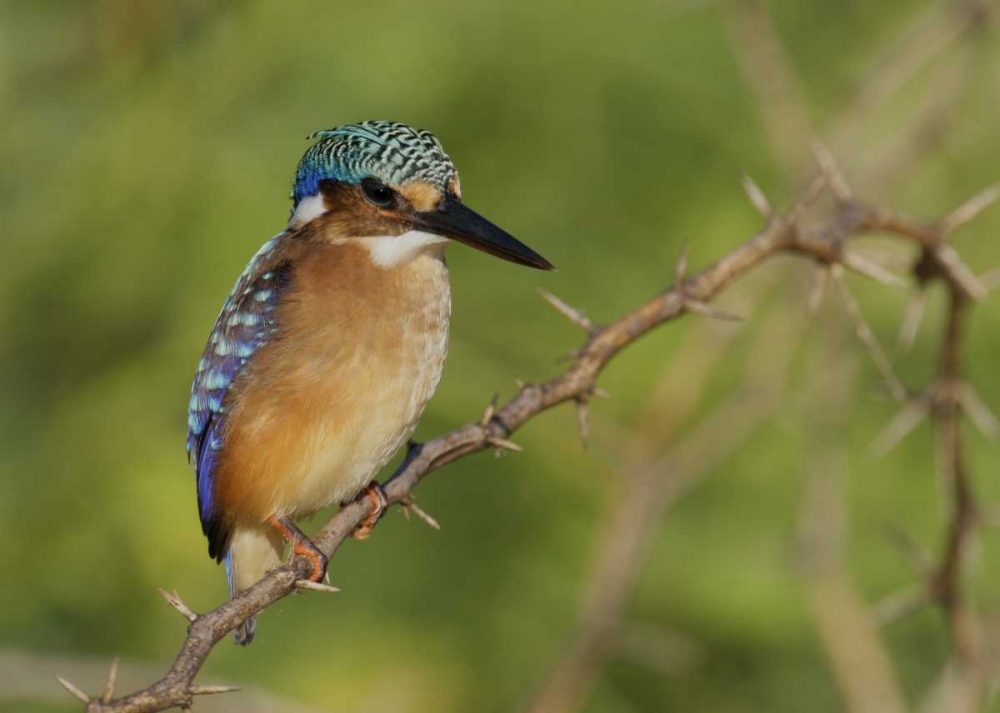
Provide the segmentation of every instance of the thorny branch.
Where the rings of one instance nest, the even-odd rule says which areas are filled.
[[[923,279],[939,278],[947,284],[952,298],[952,311],[941,377],[952,384],[959,378],[961,320],[967,308],[981,293],[975,288],[974,275],[944,242],[948,228],[957,222],[953,218],[927,223],[841,195],[828,218],[817,228],[803,229],[802,218],[822,192],[843,181],[828,167],[786,213],[771,215],[763,229],[717,262],[667,289],[604,327],[590,326],[585,342],[566,371],[545,383],[524,384],[510,401],[481,418],[426,443],[412,445],[404,461],[383,486],[389,504],[409,504],[412,489],[431,472],[459,458],[491,448],[512,449],[511,435],[541,412],[567,402],[584,402],[595,393],[597,376],[618,353],[655,328],[688,313],[691,303],[706,303],[771,256],[791,253],[828,265],[843,265],[845,241],[854,236],[873,231],[895,235],[918,245],[924,257]],[[193,614],[176,595],[166,595],[171,604],[190,620],[187,637],[167,674],[146,689],[107,702],[108,695],[88,698],[88,713],[116,711],[134,713],[191,707],[195,695],[225,692],[221,687],[195,686],[194,680],[215,645],[247,618],[298,590],[296,583],[307,576],[311,565],[303,558],[297,558],[268,574],[262,581],[208,613]],[[938,417],[949,456],[949,475],[953,484],[955,517],[945,557],[937,578],[940,596],[950,616],[956,650],[966,659],[979,656],[959,584],[961,556],[975,520],[975,510],[961,453],[958,428],[958,396],[949,399]],[[330,558],[370,512],[371,505],[366,497],[350,503],[332,517],[313,540]],[[70,683],[67,687],[76,697],[86,696]],[[561,314],[571,308],[559,303]]]
[[[964,596],[961,581],[963,559],[967,551],[967,545],[976,528],[977,512],[962,445],[959,392],[961,376],[961,360],[963,331],[968,312],[968,300],[953,287],[949,292],[950,305],[942,350],[940,370],[941,401],[934,414],[941,444],[944,473],[951,497],[951,522],[945,545],[943,560],[934,578],[933,589],[949,619],[954,653],[961,664],[968,668],[979,668],[981,655],[978,627],[973,620],[974,616]]]
[[[848,157],[865,193],[876,187],[883,196],[924,155],[949,135],[960,99],[971,85],[972,68],[983,62],[983,34],[974,31],[988,23],[997,3],[986,0],[939,0],[862,74],[856,98],[825,132],[839,155]],[[620,643],[620,632],[629,625],[625,611],[638,577],[619,574],[640,570],[647,546],[643,546],[672,508],[649,493],[670,488],[672,482],[694,483],[712,475],[710,463],[694,463],[694,471],[672,462],[651,485],[639,476],[645,471],[625,472],[606,518],[616,525],[598,539],[585,595],[572,635],[524,709],[548,713],[582,710],[606,660],[629,656]],[[725,0],[719,7],[734,60],[754,101],[773,161],[785,174],[798,181],[813,129],[808,104],[791,57],[774,25],[767,0]],[[834,625],[837,640],[823,643],[834,673],[849,673],[850,679],[836,675],[845,702],[852,711],[859,705],[858,691],[888,691],[893,687],[886,673],[872,679],[879,666],[836,666],[858,652],[834,645],[862,629]],[[865,134],[876,109],[908,83],[916,84],[917,69],[932,65],[937,67],[919,81],[923,98],[873,151],[858,150],[862,129]],[[926,582],[935,564],[928,553],[928,565],[917,569],[921,584],[885,599],[873,611],[876,621],[889,621],[932,602]],[[929,413],[933,400],[929,396],[913,398],[872,447],[877,454],[885,454]],[[945,676],[929,698],[939,711],[965,710],[976,697],[976,682],[960,676]],[[679,354],[674,361],[688,378],[669,384],[670,413],[686,413],[677,398],[692,400],[691,377],[697,378],[707,354],[723,351],[718,344],[702,345],[699,359],[686,360]],[[741,410],[726,400],[716,408],[725,418],[705,417],[698,425],[715,425],[724,450],[740,438],[733,434],[763,414]],[[852,310],[856,329],[872,356],[881,362],[889,384],[898,383],[852,295],[837,284],[847,308]],[[971,388],[963,384],[962,408],[981,431],[995,438],[1000,425]],[[923,313],[926,291],[914,291],[900,328],[898,350],[907,352],[916,336]],[[670,443],[670,425],[684,419],[678,415],[665,419],[646,413],[637,422],[643,425],[615,442],[633,441],[649,428],[657,432],[657,444]],[[900,286],[901,278],[855,253],[844,253],[843,264],[882,283]],[[818,262],[806,303],[808,316],[816,315],[831,274],[840,271]],[[748,176],[743,184],[753,206],[767,219],[773,211],[765,195]],[[878,636],[869,635],[869,663],[888,656]],[[790,303],[781,302],[769,312],[764,328],[780,320]],[[991,290],[1000,283],[1000,269],[981,276],[982,285]],[[778,352],[788,348],[788,339],[776,342],[767,358],[782,360]],[[865,696],[867,705],[884,705],[886,695]],[[854,592],[846,576],[842,576],[842,592]],[[841,183],[835,193],[850,195],[851,189]],[[824,628],[823,612],[816,612],[817,627]],[[820,147],[819,155],[835,169],[825,150]],[[891,389],[898,398],[907,396],[902,388]],[[683,445],[697,440],[692,433]],[[759,411],[768,411],[761,398]],[[747,294],[740,294],[746,310]],[[872,686],[880,678],[885,685]]]
[[[520,450],[508,437],[540,412],[567,402],[576,403],[581,437],[589,431],[588,401],[604,393],[594,383],[602,370],[617,353],[654,328],[685,314],[732,318],[708,303],[734,281],[777,253],[793,253],[814,260],[817,270],[809,311],[815,311],[829,275],[849,270],[888,285],[899,280],[893,273],[843,248],[849,238],[867,232],[890,233],[920,245],[921,257],[911,272],[921,288],[901,329],[901,345],[912,341],[921,313],[924,284],[937,278],[946,284],[950,303],[937,381],[922,394],[905,395],[883,356],[874,356],[890,392],[907,403],[872,446],[877,453],[888,452],[925,417],[932,416],[938,430],[945,481],[951,497],[950,524],[939,563],[924,562],[917,568],[921,586],[892,595],[875,607],[876,618],[887,622],[934,602],[940,604],[948,617],[956,668],[964,672],[971,702],[981,697],[983,656],[978,624],[962,590],[962,565],[980,517],[963,457],[960,417],[963,412],[982,430],[995,432],[999,425],[961,376],[961,339],[970,306],[1000,282],[998,270],[977,279],[944,239],[999,197],[1000,185],[981,192],[940,221],[925,223],[856,200],[827,153],[819,151],[824,172],[785,215],[776,215],[763,192],[748,176],[743,180],[750,199],[768,223],[760,233],[699,274],[685,279],[686,258],[680,261],[673,286],[608,326],[595,325],[579,311],[546,293],[545,300],[587,333],[586,343],[572,354],[573,364],[562,374],[543,384],[520,384],[519,392],[499,410],[493,402],[482,418],[424,444],[412,445],[404,462],[384,485],[388,500],[437,525],[413,503],[411,491],[425,475],[454,460],[489,448]],[[237,690],[229,687],[194,685],[194,680],[215,645],[245,619],[296,591],[337,591],[325,585],[302,587],[309,564],[299,558],[271,572],[263,581],[221,606],[199,616],[175,593],[160,593],[189,622],[188,634],[172,666],[160,680],[138,692],[114,699],[118,662],[113,663],[102,694],[92,697],[62,677],[58,681],[91,712],[189,710],[195,696]],[[763,110],[778,107],[764,118],[775,152],[786,170],[794,172],[811,129],[807,113],[799,110],[801,92],[762,5],[748,9],[732,1],[735,22],[729,28],[742,68],[753,84],[775,87],[759,103]],[[866,82],[831,141],[838,150],[850,144],[871,111],[992,11],[993,0],[962,0],[956,3],[936,2],[918,24],[881,58],[875,80]],[[950,74],[928,93],[934,103],[881,163],[862,172],[869,185],[881,185],[888,173],[900,174],[921,147],[939,138],[946,114],[951,115],[954,93],[963,85]],[[642,469],[633,489],[636,497],[666,501],[711,469],[711,464],[684,460],[693,446],[686,444]],[[331,557],[371,509],[367,498],[344,507],[326,523],[315,541]],[[801,219],[823,189],[837,197],[836,210],[817,228],[805,229]],[[595,609],[619,615],[634,573],[615,589],[612,606],[601,606],[608,592],[597,592]],[[740,408],[740,399],[724,403],[731,421],[743,417],[746,430],[765,413]],[[858,311],[857,330],[873,356],[882,352]],[[666,467],[677,469],[685,483],[675,485],[655,482]],[[757,42],[741,43],[740,22],[756,27]],[[642,528],[632,527],[632,548],[641,550]],[[858,308],[852,295],[844,291],[845,306]],[[602,619],[598,634],[614,634]]]

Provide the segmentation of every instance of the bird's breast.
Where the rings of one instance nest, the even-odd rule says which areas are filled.
[[[226,443],[227,472],[220,474],[219,487],[223,507],[256,520],[274,514],[299,516],[351,497],[364,487],[408,439],[440,379],[447,348],[450,299],[447,271],[440,250],[431,250],[390,269],[373,264],[365,247],[348,242],[323,248],[303,260],[294,273],[294,287],[278,311],[280,337],[252,364],[236,407],[234,424]]]

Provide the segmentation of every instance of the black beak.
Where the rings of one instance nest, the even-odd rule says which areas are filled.
[[[414,227],[458,241],[487,253],[515,263],[545,270],[551,270],[555,267],[544,258],[503,230],[464,205],[461,201],[447,194],[435,210],[418,212],[412,216]]]

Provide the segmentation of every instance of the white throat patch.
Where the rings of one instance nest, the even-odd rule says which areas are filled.
[[[392,268],[410,261],[422,254],[438,246],[442,251],[447,239],[439,235],[415,230],[410,230],[398,236],[382,236],[366,237],[356,239],[369,251],[373,264],[383,268]]]
[[[304,225],[323,214],[327,211],[324,197],[320,194],[316,194],[311,196],[304,198],[299,202],[294,212],[289,221],[288,229],[296,229]]]

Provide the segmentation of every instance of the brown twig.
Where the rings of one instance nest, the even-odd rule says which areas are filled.
[[[944,388],[934,415],[941,445],[945,479],[952,498],[950,523],[940,567],[935,578],[936,594],[948,616],[954,653],[960,666],[968,670],[978,670],[982,661],[982,644],[978,625],[964,595],[961,580],[962,566],[977,525],[978,514],[965,461],[960,422],[960,401],[962,340],[968,312],[968,302],[962,293],[952,288],[949,294],[950,303],[942,351],[939,381]]]
[[[645,540],[635,534],[634,522],[645,523],[645,537],[665,513],[649,518],[655,500],[630,478],[624,495],[612,509],[611,521],[627,523],[627,527],[613,528],[598,540],[596,564],[590,577],[592,592],[582,609],[576,633],[532,701],[531,710],[578,710],[585,703],[585,692],[592,686],[602,660],[614,655],[614,622],[624,623],[621,611],[631,592],[636,576],[614,577],[618,572],[632,572],[639,567],[645,546],[626,547],[629,542],[640,543]],[[754,96],[774,159],[785,172],[793,172],[810,132],[808,109],[788,55],[768,15],[766,0],[735,1],[722,4],[722,15],[740,71]],[[960,33],[986,16],[987,4],[939,2],[927,19],[891,50],[875,71],[864,74],[873,89],[862,88],[859,101],[831,133],[837,146],[845,146],[841,139],[862,126],[871,113],[864,105],[886,101],[918,68],[945,50]],[[893,128],[894,135],[870,151],[852,153],[871,157],[874,168],[865,171],[866,185],[884,191],[886,186],[905,174],[915,160],[942,139],[953,116],[955,100],[969,83],[973,52],[966,51],[924,91],[928,100],[910,114],[912,120]],[[841,253],[844,266],[884,284],[905,285],[895,274],[852,253]],[[817,189],[832,180],[838,199],[850,202],[852,191],[839,173],[830,153],[820,146],[828,174],[812,185]],[[832,265],[819,260],[808,302],[810,315],[817,311]],[[753,206],[768,221],[774,216],[770,202],[753,179],[745,176],[742,184]],[[916,333],[920,311],[912,308],[901,332],[901,346],[905,349]],[[670,426],[684,417],[676,415],[658,420],[660,441],[669,438]],[[684,413],[683,400],[692,390],[673,383],[671,406],[678,406],[674,396],[682,396],[678,410]],[[990,287],[1000,284],[1000,269],[982,279]],[[840,228],[824,231],[840,242],[847,236]],[[950,278],[956,282],[970,282],[961,267]],[[673,471],[663,478],[687,478],[687,474]],[[919,240],[929,245],[939,241],[928,234]],[[697,384],[699,369],[689,369]],[[979,418],[988,428],[990,417]]]
[[[951,659],[932,688],[922,710],[946,713],[972,713],[980,708],[987,689],[986,660],[981,623],[968,600],[962,581],[963,569],[980,522],[979,512],[966,463],[961,430],[961,405],[963,336],[971,303],[965,293],[954,284],[949,289],[949,304],[941,350],[938,380],[931,388],[934,399],[933,417],[938,435],[939,457],[944,483],[950,497],[949,523],[940,560],[924,584],[922,602],[916,592],[911,608],[903,613],[915,610],[919,603],[939,604],[946,616],[952,651]]]
[[[524,384],[510,401],[494,412],[485,425],[479,419],[424,444],[411,448],[405,460],[383,486],[389,504],[404,504],[414,487],[429,473],[454,460],[493,447],[515,449],[508,437],[538,414],[560,404],[589,397],[602,370],[621,351],[658,326],[684,315],[688,301],[707,302],[768,258],[780,253],[800,254],[830,265],[840,263],[843,240],[869,230],[891,233],[914,242],[934,253],[941,243],[941,232],[934,223],[928,224],[853,200],[841,201],[825,225],[827,230],[805,232],[799,229],[798,217],[812,196],[808,194],[783,215],[773,217],[759,233],[710,266],[642,304],[607,326],[596,327],[567,371],[541,384]],[[91,713],[117,711],[137,713],[191,705],[193,697],[205,690],[194,687],[195,678],[214,646],[240,623],[296,590],[296,582],[307,577],[310,564],[301,557],[269,573],[262,581],[213,610],[199,615],[170,602],[191,620],[181,651],[164,677],[146,689],[106,703],[93,697],[86,707]],[[331,558],[370,512],[372,504],[364,497],[345,506],[326,523],[314,541]],[[956,548],[967,540],[971,495],[956,486],[956,510],[965,514],[955,532]],[[953,274],[953,265],[936,261],[939,276],[954,288],[952,293],[964,295],[960,279]],[[956,462],[954,481],[959,484],[967,482],[961,462]],[[952,603],[953,620],[958,624],[966,609]],[[948,431],[951,442],[957,442],[957,428]],[[950,568],[941,578],[952,582],[953,574]]]
[[[947,284],[948,306],[936,380],[925,393],[912,400],[879,438],[880,448],[885,451],[908,433],[924,415],[929,414],[934,422],[939,444],[939,460],[945,487],[950,497],[949,523],[940,559],[923,578],[921,586],[886,598],[877,607],[878,616],[887,623],[907,615],[928,604],[939,604],[947,619],[953,658],[933,692],[930,710],[976,711],[985,691],[984,654],[981,627],[966,597],[962,581],[963,568],[979,524],[979,512],[966,462],[962,436],[961,417],[963,410],[989,430],[995,420],[985,407],[962,380],[963,335],[973,301],[960,279],[949,272],[954,264],[932,261],[915,267],[923,279],[940,279]],[[976,205],[974,199],[964,205]]]

